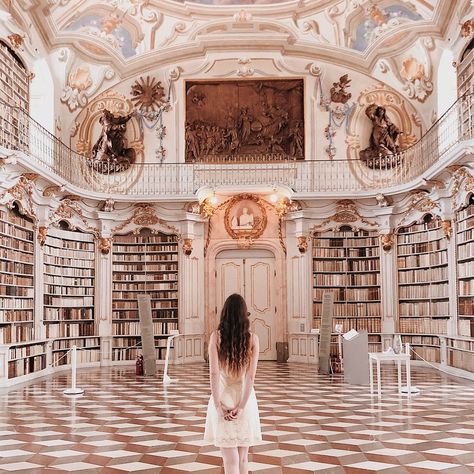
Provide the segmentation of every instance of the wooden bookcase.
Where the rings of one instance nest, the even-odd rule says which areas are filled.
[[[21,60],[17,55],[10,47],[0,40],[0,98],[11,105],[19,107],[26,111],[29,111],[29,75],[24,65]]]
[[[458,309],[459,316],[458,325],[458,334],[461,336],[474,337],[474,197],[471,196],[469,205],[457,213],[457,231],[456,235],[457,249]]]
[[[375,232],[360,230],[344,229],[340,230],[320,232],[313,234],[313,328],[321,328],[322,298],[324,292],[334,292],[334,308],[333,325],[342,324],[344,333],[353,328],[357,330],[366,330],[369,334],[371,352],[380,350],[381,314],[380,259],[379,235]]]
[[[79,347],[87,347],[98,351],[96,324],[94,315],[95,271],[95,250],[94,237],[89,234],[56,229],[50,229],[44,247],[44,312],[45,336],[49,339],[55,339],[53,346],[53,363],[58,363],[59,358],[66,352],[60,350],[70,348],[74,343]]]
[[[154,329],[156,353],[157,359],[165,359],[166,339],[171,329],[178,329],[178,245],[176,236],[159,233],[152,233],[146,229],[139,234],[120,235],[114,236],[113,251],[112,319],[113,335],[113,352],[112,357],[114,361],[135,359],[140,350],[137,346],[140,342],[140,333],[137,294],[148,293],[151,297],[152,313]]]
[[[0,211],[0,344],[7,344],[30,341],[35,338],[34,295],[34,235],[32,222],[21,216],[14,210],[9,210],[3,207]]]
[[[464,51],[461,60],[457,66],[458,88],[458,97],[474,92],[474,38]]]
[[[428,335],[437,334],[442,335],[447,333],[447,322],[450,316],[449,301],[447,240],[442,229],[440,220],[428,215],[423,222],[414,224],[398,229],[397,242],[397,263],[399,306],[398,331],[403,334],[424,334]]]

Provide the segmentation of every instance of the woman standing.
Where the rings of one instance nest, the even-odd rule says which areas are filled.
[[[249,315],[244,299],[239,294],[232,294],[226,300],[222,310],[218,329],[211,334],[209,345],[209,354],[211,395],[208,406],[204,436],[205,440],[221,448],[226,474],[248,474],[248,448],[262,440],[257,401],[253,387],[259,354],[259,344],[258,337],[249,331]]]

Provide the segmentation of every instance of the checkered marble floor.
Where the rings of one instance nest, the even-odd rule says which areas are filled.
[[[391,366],[383,368],[384,392],[381,401],[370,395],[368,387],[349,386],[338,376],[319,376],[312,366],[301,364],[278,364],[274,362],[261,362],[258,367],[256,389],[261,415],[263,442],[250,451],[250,472],[262,474],[285,473],[460,473],[474,473],[474,383],[449,377],[429,368],[413,367],[412,381],[422,393],[410,400],[396,393],[396,374]],[[91,369],[78,372],[78,386],[86,390],[84,396],[74,399],[65,397],[61,391],[69,385],[68,376],[61,374],[0,393],[0,472],[45,473],[118,473],[131,472],[154,473],[222,473],[220,451],[202,441],[209,392],[207,366],[201,364],[189,366],[172,366],[171,376],[179,380],[165,389],[161,383],[161,375],[155,378],[135,377],[133,367]]]

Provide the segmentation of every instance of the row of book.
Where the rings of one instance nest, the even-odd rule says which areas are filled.
[[[19,286],[9,285],[4,285],[0,284],[0,295],[10,296],[25,297],[32,298],[34,294],[34,289],[30,287]]]
[[[9,285],[14,285],[32,287],[33,285],[33,276],[29,277],[21,276],[10,274],[4,273],[0,273],[0,284]]]
[[[411,355],[411,360],[424,360],[430,362],[440,363],[440,349],[436,347],[416,346],[412,348]]]
[[[330,290],[334,295],[334,301],[338,302],[353,301],[365,301],[372,300],[376,301],[380,300],[380,288],[376,287],[370,287],[368,288],[341,288]],[[313,300],[318,301],[322,301],[323,295],[329,289],[313,288]]]
[[[87,255],[94,252],[94,242],[86,242],[78,240],[70,240],[61,238],[57,238],[50,235],[47,235],[46,246],[51,249],[50,253],[54,252],[53,248],[60,249],[67,249],[68,251],[79,252],[78,255]],[[83,257],[78,256],[77,258],[81,258]],[[70,254],[65,256],[71,256]],[[71,255],[75,255],[74,253]],[[87,258],[87,256],[83,258]]]
[[[429,317],[421,318],[417,318],[403,317],[399,319],[399,330],[401,333],[420,334],[438,334],[443,335],[447,334],[447,320],[439,319],[433,319]]]
[[[22,263],[33,263],[33,255],[31,254],[24,253],[20,251],[2,248],[0,248],[0,259],[7,261],[14,261]]]
[[[443,297],[448,297],[448,283],[439,283],[437,284],[424,285],[408,286],[401,286],[399,289],[399,299],[421,299]]]
[[[76,358],[77,364],[84,364],[96,362],[100,362],[101,358],[101,354],[99,349],[90,349],[88,350],[79,350],[76,354]],[[53,354],[53,364],[58,365],[66,365],[71,364],[71,353],[68,353],[65,357],[62,351]]]
[[[460,245],[458,247],[458,258],[461,259],[471,259],[471,257],[474,261],[474,241],[473,241],[466,244]]]
[[[361,317],[380,317],[381,313],[381,307],[379,302],[360,302],[356,303],[351,303],[333,304],[333,313],[334,317],[350,317],[354,318]],[[313,316],[318,317],[322,316],[322,304],[318,303],[313,305]]]
[[[459,281],[459,296],[472,296],[474,301],[474,278],[470,280]]]
[[[432,243],[437,240],[445,239],[445,235],[441,228],[433,231],[420,232],[409,234],[403,234],[397,236],[397,244],[400,245],[413,244]]]
[[[113,272],[128,272],[126,273],[140,272],[141,273],[146,271],[150,273],[168,271],[178,272],[177,263],[159,264],[150,263],[150,264],[141,263],[137,264],[136,262],[131,262],[128,266],[125,262],[125,264],[114,264],[113,268]],[[133,267],[130,266],[133,264]],[[115,274],[114,277],[115,280]]]
[[[85,278],[70,276],[66,276],[52,275],[44,274],[43,282],[47,285],[51,285],[71,287],[94,287],[94,278]]]
[[[10,261],[6,261],[0,260],[0,272],[4,272],[13,274],[28,275],[33,276],[33,263],[22,263]]]
[[[404,343],[408,343],[412,345],[420,345],[439,346],[440,342],[439,337],[435,336],[419,335],[401,335],[402,341]]]
[[[2,298],[0,295],[0,306],[3,310],[22,309],[33,309],[33,298]]]
[[[133,335],[137,336],[141,335],[141,329],[140,324],[137,320],[132,322],[114,322],[113,326],[114,330],[114,335],[121,336]],[[176,319],[173,319],[168,321],[153,321],[153,335],[165,335],[169,334],[171,330],[178,330],[178,323]]]
[[[44,262],[47,266],[51,265],[63,267],[70,267],[82,269],[83,268],[87,269],[94,268],[95,263],[93,258],[88,260],[72,258],[58,257],[45,254],[44,258]]]
[[[37,344],[22,345],[16,346],[9,349],[9,360],[16,359],[31,357],[44,354],[45,350],[45,343],[35,343]]]
[[[26,228],[30,228],[32,227],[32,223],[23,217],[6,210],[0,209],[0,220],[0,224],[5,223],[9,223],[18,226]],[[1,231],[1,226],[0,229]]]
[[[50,265],[45,264],[44,269],[45,273],[51,276],[58,276],[75,277],[80,278],[82,277],[89,278],[94,276],[94,268],[78,268],[75,266],[70,267],[66,266],[62,267],[58,267]]]
[[[464,316],[469,316],[474,317],[474,299],[472,296],[468,298],[464,298],[460,299],[458,304],[459,308],[459,315]]]
[[[473,260],[468,262],[458,263],[458,276],[461,278],[470,278],[468,277],[474,278],[474,258]]]
[[[451,349],[452,350],[448,350],[448,362],[450,366],[455,367],[466,370],[472,372],[472,368],[474,367],[474,352],[463,352]]]
[[[399,268],[428,267],[435,265],[440,265],[447,264],[448,257],[446,252],[437,252],[439,253],[414,255],[403,257],[398,257],[397,261]]]
[[[83,348],[100,347],[100,337],[90,337],[92,338],[60,339],[54,340],[52,346],[52,350],[67,350],[71,349],[74,345],[78,348]]]
[[[142,274],[126,273],[114,273],[113,278],[113,282],[143,282],[166,281],[178,281],[178,273],[166,272],[168,273],[157,273],[147,274],[146,277]]]
[[[45,293],[44,298],[44,304],[49,306],[68,307],[93,306],[94,302],[94,296],[69,297],[63,297],[47,295]]]
[[[320,258],[338,258],[342,259],[349,258],[377,257],[379,256],[379,247],[361,247],[359,248],[317,248],[313,249],[313,258],[317,259]]]
[[[319,260],[313,259],[313,272],[356,272],[379,271],[380,267],[380,261],[378,257],[373,259],[355,260]]]
[[[20,342],[26,342],[34,339],[34,328],[33,324],[24,324],[16,325],[10,324],[12,325],[0,325],[0,344],[8,344]]]
[[[49,308],[44,308],[44,317],[45,321],[60,321],[83,320],[93,320],[94,316],[94,307],[81,307],[67,308],[63,307],[59,308]]]
[[[418,301],[416,302],[400,302],[399,307],[399,312],[400,316],[405,317],[414,317],[437,316],[449,317],[449,301]]]
[[[425,232],[430,230],[439,229],[440,226],[439,219],[433,219],[428,222],[419,223],[417,224],[413,224],[408,227],[399,228],[398,231],[399,234],[409,234],[419,232]]]
[[[154,234],[149,236],[137,235],[114,235],[114,244],[139,244],[143,246],[146,245],[151,245],[163,243],[174,243],[178,241],[176,235],[171,235],[161,234]]]
[[[96,336],[96,325],[91,323],[65,323],[59,324],[46,324],[46,338],[59,338],[91,336]]]
[[[21,239],[29,242],[33,242],[34,238],[33,231],[18,228],[17,226],[5,222],[0,220],[0,234],[14,237],[17,239]]]
[[[143,254],[147,254],[155,252],[172,252],[177,253],[178,248],[177,243],[150,244],[144,245],[119,245],[114,243],[113,248],[113,252],[115,256],[118,253],[132,254],[136,254],[138,253]]]
[[[322,286],[340,286],[344,287],[349,286],[364,286],[379,285],[380,281],[380,274],[377,272],[373,273],[363,273],[359,274],[355,273],[346,274],[318,273],[313,274],[313,287]]]
[[[178,291],[162,290],[152,289],[148,289],[147,294],[151,297],[152,301],[158,300],[173,299],[177,300],[178,296]],[[136,300],[139,293],[135,292],[121,291],[113,290],[113,300]]]
[[[138,283],[114,283],[114,291],[151,291],[177,290],[178,286],[178,282],[159,282],[151,281],[145,282]]]
[[[19,240],[13,236],[8,236],[2,235],[0,241],[0,248],[15,249],[29,254],[33,254],[34,246],[32,242],[21,240]]]
[[[426,242],[422,243],[408,244],[402,244],[398,245],[397,249],[398,255],[408,255],[422,253],[429,253],[438,251],[446,249],[446,241],[437,240],[437,241]]]
[[[89,260],[94,260],[95,256],[95,252],[93,251],[77,250],[65,249],[47,246],[45,252],[45,257],[55,257],[59,259],[64,259],[69,260],[73,259],[84,260],[88,261]]]
[[[342,332],[345,333],[351,329],[355,329],[359,331],[364,330],[370,333],[381,333],[381,322],[380,318],[376,318],[358,317],[359,318],[347,319],[333,318],[333,326],[335,327],[336,323],[342,325]],[[321,327],[321,318],[313,318],[313,327],[320,329]]]
[[[57,285],[45,284],[44,288],[45,290],[45,294],[51,295],[70,296],[94,296],[94,287],[76,286],[63,286]]]
[[[146,265],[150,262],[177,262],[177,255],[168,253],[155,253],[153,254],[132,254],[134,255],[126,254],[114,254],[114,258],[113,262],[116,263],[126,262],[129,264],[135,264],[137,263]]]
[[[177,301],[176,299],[170,300],[156,300],[156,299],[151,302],[152,311],[154,309],[176,309]],[[121,301],[113,300],[112,306],[114,310],[127,310],[134,309],[138,310],[138,304],[136,300],[132,301]]]
[[[27,322],[34,321],[33,311],[33,307],[26,309],[21,310],[15,309],[14,311],[10,309],[6,309],[1,306],[0,313],[0,322]]]
[[[474,240],[474,227],[473,227],[458,233],[457,235],[457,239],[456,239],[458,244],[462,244],[466,242],[469,242]]]
[[[31,358],[12,361],[8,362],[8,377],[9,379],[25,375],[32,373],[37,372],[46,368],[46,355],[39,355]]]
[[[406,270],[398,272],[398,279],[399,283],[405,284],[410,283],[428,283],[432,282],[448,280],[448,266],[442,267],[426,268],[414,269]]]
[[[138,313],[138,309],[119,309],[121,310],[115,309],[113,311],[113,320],[131,320],[138,320],[139,316]],[[154,308],[156,309],[152,309],[152,317],[155,319],[168,318],[177,318],[178,314],[178,308],[170,309]]]

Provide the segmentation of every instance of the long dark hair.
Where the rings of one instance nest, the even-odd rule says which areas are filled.
[[[218,358],[221,366],[234,375],[238,375],[248,366],[250,359],[250,340],[249,321],[246,302],[240,294],[232,294],[226,300],[221,312],[220,323],[218,327],[219,338],[218,351]]]

